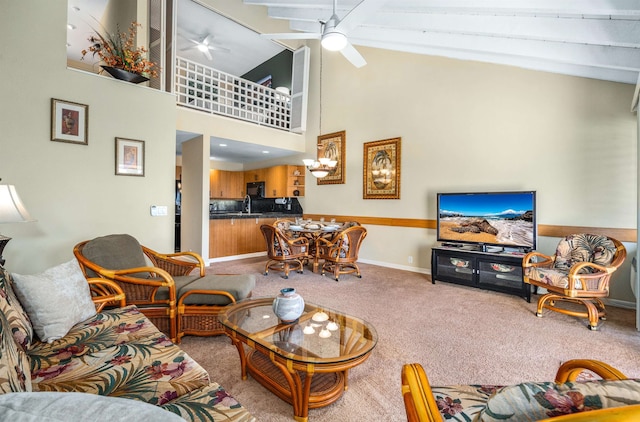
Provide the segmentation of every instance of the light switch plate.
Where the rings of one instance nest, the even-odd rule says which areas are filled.
[[[168,208],[169,207],[165,206],[151,205],[150,210],[151,216],[167,216],[168,214]]]

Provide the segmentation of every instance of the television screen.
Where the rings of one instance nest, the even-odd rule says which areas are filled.
[[[437,219],[437,241],[456,242],[535,249],[536,245],[536,212],[535,208],[536,196],[535,191],[517,192],[457,193],[437,193],[438,214]]]

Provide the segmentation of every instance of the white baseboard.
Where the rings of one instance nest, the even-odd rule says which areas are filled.
[[[382,262],[371,260],[359,259],[358,262],[375,265],[383,267],[392,268],[402,270],[419,273],[430,275],[431,273],[430,269],[414,267],[401,265],[393,264],[386,262]]]

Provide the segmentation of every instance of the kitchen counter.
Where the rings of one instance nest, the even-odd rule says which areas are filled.
[[[261,218],[285,218],[294,219],[297,217],[302,217],[302,214],[295,214],[279,212],[254,212],[250,213],[235,211],[218,211],[210,213],[210,220],[227,219],[238,219]]]

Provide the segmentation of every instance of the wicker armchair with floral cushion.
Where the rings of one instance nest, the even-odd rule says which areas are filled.
[[[197,253],[189,252],[162,254],[139,244],[134,237],[124,234],[114,234],[79,243],[74,249],[74,253],[86,277],[98,277],[111,280],[119,285],[125,293],[127,305],[134,304],[163,332],[169,335],[172,340],[178,343],[183,335],[196,335],[203,336],[224,334],[224,330],[217,320],[217,315],[224,306],[250,296],[255,284],[255,277],[251,275],[206,275],[202,258]]]
[[[590,330],[597,330],[599,319],[606,320],[606,312],[604,304],[601,299],[608,296],[611,275],[623,262],[626,256],[626,249],[618,240],[605,236],[589,234],[573,234],[560,241],[553,257],[535,251],[527,254],[523,260],[524,282],[545,289],[549,292],[539,297],[536,315],[541,318],[543,308],[573,316],[588,318]],[[586,307],[586,311],[576,308],[574,304]],[[565,306],[557,306],[558,302]]]
[[[309,240],[303,237],[295,238],[290,238],[280,229],[272,225],[262,225],[261,230],[265,239],[267,250],[268,261],[265,265],[264,275],[268,275],[270,269],[284,272],[283,278],[287,279],[290,271],[296,271],[303,274],[304,268],[304,264],[309,258]]]
[[[431,386],[423,367],[417,363],[403,365],[401,375],[401,388],[408,422],[459,421],[510,421],[514,422],[542,420],[585,422],[622,421],[640,420],[640,380],[630,379],[613,367],[600,361],[576,359],[565,362],[558,370],[554,382],[528,382],[506,386],[486,385],[465,385]]]
[[[357,277],[361,278],[361,273],[357,264],[359,248],[367,234],[367,230],[362,226],[356,225],[343,230],[334,236],[332,239],[318,238],[316,245],[317,249],[317,257],[324,260],[322,267],[322,276],[327,272],[331,272],[337,282],[339,280],[339,275],[342,274],[356,273]]]

